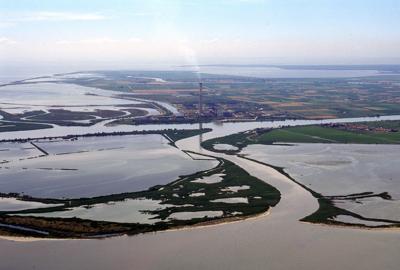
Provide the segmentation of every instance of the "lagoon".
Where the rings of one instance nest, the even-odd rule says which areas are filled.
[[[169,141],[160,135],[128,135],[126,136],[91,137],[74,140],[42,140],[35,143],[50,154],[43,155],[36,149],[28,151],[38,151],[34,155],[21,149],[27,148],[25,143],[0,143],[0,148],[9,151],[0,151],[0,160],[9,161],[0,168],[0,190],[5,193],[16,192],[36,197],[55,198],[73,198],[88,197],[144,190],[155,185],[166,184],[175,180],[181,175],[186,175],[211,168],[217,165],[217,160],[194,160],[179,150],[169,145]],[[10,159],[9,152],[16,153]]]
[[[392,145],[334,144],[309,144],[305,143],[290,145],[251,145],[245,148],[241,153],[249,157],[271,165],[285,168],[285,171],[298,181],[313,190],[326,196],[333,196],[355,194],[366,192],[372,192],[376,194],[387,192],[391,196],[392,200],[385,200],[379,197],[365,198],[354,200],[337,200],[335,204],[342,208],[370,218],[400,220],[400,181],[398,177],[400,173],[400,145]]]

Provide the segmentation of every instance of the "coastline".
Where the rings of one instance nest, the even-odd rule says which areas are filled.
[[[243,217],[229,217],[203,222],[197,224],[191,225],[181,226],[174,228],[169,229],[142,233],[142,235],[153,233],[158,233],[179,231],[188,230],[207,228],[219,226],[236,223],[244,221],[253,220],[268,216],[271,212],[270,208],[268,210],[262,213],[252,215]],[[99,234],[99,237],[85,238],[50,238],[15,236],[0,235],[0,240],[3,240],[17,242],[26,242],[49,241],[59,241],[82,240],[102,240],[117,237],[127,236],[130,237],[136,235],[129,235],[125,233],[121,233],[123,234],[112,236],[106,236],[102,237]]]
[[[400,231],[400,227],[372,227],[356,225],[357,224],[352,225],[330,224],[320,223],[316,223],[312,222],[304,221],[299,220],[300,223],[302,223],[310,225],[327,227],[344,229],[348,229],[366,231],[372,231],[379,232],[392,231],[390,232],[396,231]]]
[[[245,221],[253,220],[264,217],[270,215],[271,211],[269,208],[268,210],[262,213],[241,217],[240,216],[236,217],[228,217],[214,220],[210,221],[202,222],[197,224],[178,227],[160,231],[155,231],[158,232],[169,232],[176,231],[189,230],[214,227],[219,226],[221,226],[227,224],[231,224],[240,222]]]

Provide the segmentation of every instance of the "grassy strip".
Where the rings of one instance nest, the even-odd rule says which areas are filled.
[[[400,133],[395,132],[391,133],[361,132],[346,131],[328,127],[316,126],[305,126],[303,127],[293,127],[274,130],[263,134],[256,138],[257,143],[266,144],[271,144],[276,142],[299,143],[351,143],[374,144],[393,144],[400,143]]]
[[[230,135],[220,138],[216,138],[203,142],[202,146],[208,150],[218,152],[229,154],[235,154],[240,152],[245,147],[252,144],[261,144],[270,145],[276,143],[343,143],[366,144],[400,144],[400,132],[382,132],[363,131],[361,132],[349,131],[323,126],[311,125],[313,126],[289,127],[274,129],[257,129],[250,131]],[[382,125],[378,122],[363,123],[372,127],[380,126],[391,128],[396,128],[400,125],[400,121],[384,121]],[[229,144],[239,148],[236,150],[215,150],[212,146],[216,144]]]
[[[137,131],[117,132],[107,132],[89,133],[80,135],[52,136],[48,136],[36,138],[18,139],[20,138],[12,139],[8,139],[0,140],[0,143],[7,142],[27,142],[39,140],[43,140],[66,139],[64,140],[72,139],[88,137],[100,137],[113,136],[136,135],[141,135],[156,134],[165,135],[169,136],[172,140],[172,142],[176,142],[177,140],[205,133],[213,130],[209,128],[205,128],[203,129],[184,129],[180,130],[176,129],[152,130]]]

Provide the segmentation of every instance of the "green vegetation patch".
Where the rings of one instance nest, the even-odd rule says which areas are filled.
[[[319,126],[306,126],[302,127],[293,127],[274,130],[265,133],[257,137],[253,143],[266,144],[270,144],[278,142],[293,143],[348,143],[371,144],[387,144],[400,143],[400,133],[396,132],[388,133],[364,132],[360,132],[341,130],[335,128]]]
[[[231,162],[223,159],[219,159],[220,165],[211,170],[184,177],[170,184],[163,187],[162,192],[158,189],[142,195],[147,198],[161,200],[166,204],[172,204],[179,207],[170,207],[160,210],[150,211],[151,214],[157,214],[159,218],[164,219],[168,217],[171,213],[182,212],[205,211],[223,211],[225,217],[234,215],[235,212],[241,212],[240,215],[247,216],[260,213],[267,211],[270,206],[274,206],[280,201],[280,194],[277,189],[258,179],[250,175],[238,166]],[[203,183],[193,182],[194,180],[214,175],[216,174],[223,175],[221,181],[216,183]],[[249,203],[234,203],[210,202],[213,200],[219,199],[236,198],[236,197],[247,198]],[[249,188],[234,192],[223,190],[230,187],[238,187],[244,186]],[[204,193],[204,196],[192,197],[191,194]]]
[[[68,140],[87,137],[98,137],[115,136],[136,135],[140,135],[157,134],[162,135],[169,140],[172,145],[178,140],[212,131],[210,128],[204,128],[202,129],[192,129],[182,130],[174,129],[154,130],[132,131],[122,132],[124,131],[106,132],[90,133],[79,135],[54,136],[41,137],[33,139],[27,138],[29,139],[18,139],[20,138],[12,139],[8,139],[0,140],[0,143],[5,142],[28,142],[40,140],[44,140],[63,139]]]
[[[213,139],[203,142],[202,146],[210,151],[221,152],[229,154],[234,154],[239,152],[245,147],[252,144],[263,144],[268,145],[276,143],[343,143],[366,144],[400,144],[400,132],[396,130],[400,129],[400,121],[378,121],[376,122],[361,123],[362,127],[366,126],[366,130],[345,130],[351,128],[344,126],[312,125],[308,126],[291,127],[287,127],[276,129],[257,129],[230,135],[225,137]],[[217,144],[227,144],[232,145],[238,148],[237,150],[217,150],[212,147]],[[385,131],[377,131],[380,128]]]
[[[335,205],[335,197],[319,197],[318,200],[319,207],[315,212],[308,216],[301,219],[301,221],[312,223],[321,224],[325,224],[347,226],[354,227],[377,228],[400,227],[400,222],[395,220],[384,219],[374,218],[369,218],[341,208]],[[348,216],[360,221],[358,223],[352,223],[337,221],[335,219],[338,215]],[[355,200],[359,198],[364,198],[362,194],[355,196],[352,193],[351,195],[343,196],[342,200]],[[363,223],[364,222],[369,222],[386,223],[387,225],[370,226]],[[387,193],[382,193],[380,194],[372,194],[368,197],[385,197]]]
[[[0,121],[0,132],[10,132],[17,131],[30,130],[45,129],[52,128],[52,126],[47,124],[31,123],[14,122],[10,121]]]

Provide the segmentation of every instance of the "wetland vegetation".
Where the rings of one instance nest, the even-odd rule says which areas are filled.
[[[130,192],[90,198],[82,198],[69,200],[55,199],[43,199],[13,194],[2,194],[3,197],[10,196],[20,200],[56,204],[51,207],[17,211],[2,211],[0,217],[0,232],[7,235],[25,235],[47,237],[79,238],[96,237],[105,237],[117,234],[133,234],[184,227],[190,225],[203,225],[218,222],[241,219],[266,212],[269,208],[276,205],[280,199],[280,194],[278,190],[262,181],[252,176],[232,162],[218,158],[219,165],[212,169],[181,177],[170,184],[155,186],[145,191],[137,192]],[[66,211],[82,206],[88,209],[96,205],[139,198],[161,201],[161,205],[167,205],[155,210],[142,210],[144,214],[155,215],[154,219],[159,220],[153,224],[125,223],[111,222],[81,219],[77,217],[71,218],[43,217],[39,215],[46,213],[56,214],[61,211]],[[179,213],[206,213],[205,216],[186,219],[181,219],[174,217]],[[196,181],[196,180],[209,177],[216,174],[220,175],[222,179],[218,182],[208,183]],[[247,198],[247,202],[239,201],[228,202],[220,199],[239,198]],[[207,212],[213,213],[218,211],[223,214],[219,216],[207,216]],[[215,158],[208,155],[206,158]]]
[[[238,155],[241,157],[274,169],[309,192],[317,199],[319,207],[315,212],[301,219],[301,221],[318,224],[324,224],[355,227],[368,228],[400,228],[400,221],[398,220],[381,218],[370,218],[342,208],[338,206],[337,202],[350,201],[356,203],[361,199],[370,198],[379,198],[383,200],[391,200],[392,198],[388,192],[377,193],[371,192],[367,192],[343,195],[326,196],[312,189],[308,186],[297,180],[285,171],[285,168],[265,163],[248,157],[243,155]],[[353,222],[344,222],[335,219],[339,216],[347,216],[355,219]]]
[[[356,160],[356,164],[365,164],[367,173],[371,170],[370,163],[363,154],[369,153],[365,147],[360,147],[354,150],[357,156],[352,156],[351,145],[380,144],[400,144],[400,134],[398,130],[400,126],[400,121],[385,121],[351,124],[340,124],[318,125],[295,127],[283,127],[276,129],[259,129],[237,133],[223,137],[213,139],[203,142],[202,146],[211,151],[229,154],[236,154],[241,157],[271,167],[308,191],[318,200],[319,209],[314,213],[300,220],[307,222],[346,226],[354,226],[368,228],[381,228],[400,227],[400,222],[395,211],[398,194],[396,190],[390,189],[393,174],[392,170],[388,170],[384,177],[388,178],[385,185],[375,187],[369,178],[373,176],[378,177],[373,171],[367,175],[363,176],[370,185],[360,186],[365,191],[341,195],[330,195],[327,188],[321,189],[326,181],[315,179],[307,181],[314,168],[314,174],[319,173],[317,177],[329,177],[329,169],[333,166],[341,166],[344,174],[346,167],[351,165],[352,160]],[[339,149],[335,152],[326,149],[335,149],[341,144],[349,144],[347,152]],[[396,159],[394,148],[394,152],[386,151],[390,159]],[[296,172],[298,179],[287,172],[288,168]],[[331,144],[335,146],[325,149],[317,145]],[[385,149],[375,150],[370,149],[374,154],[372,158]],[[266,145],[271,151],[265,153],[261,145]],[[387,215],[380,214],[378,209],[386,209]],[[295,149],[299,143],[305,145],[297,151]],[[337,189],[340,193],[340,183],[336,181]],[[311,183],[320,183],[315,187],[311,187]],[[305,148],[310,143],[316,146]],[[352,171],[357,168],[348,167],[348,170]],[[289,168],[274,164],[284,164]],[[349,174],[348,177],[357,177],[353,171],[354,176]],[[264,155],[268,161],[262,161]],[[344,181],[345,175],[340,175]],[[364,205],[362,208],[354,205]],[[377,162],[374,166],[381,166]],[[291,161],[284,162],[287,158]],[[391,194],[396,194],[394,199]],[[378,191],[386,188],[386,191]]]

